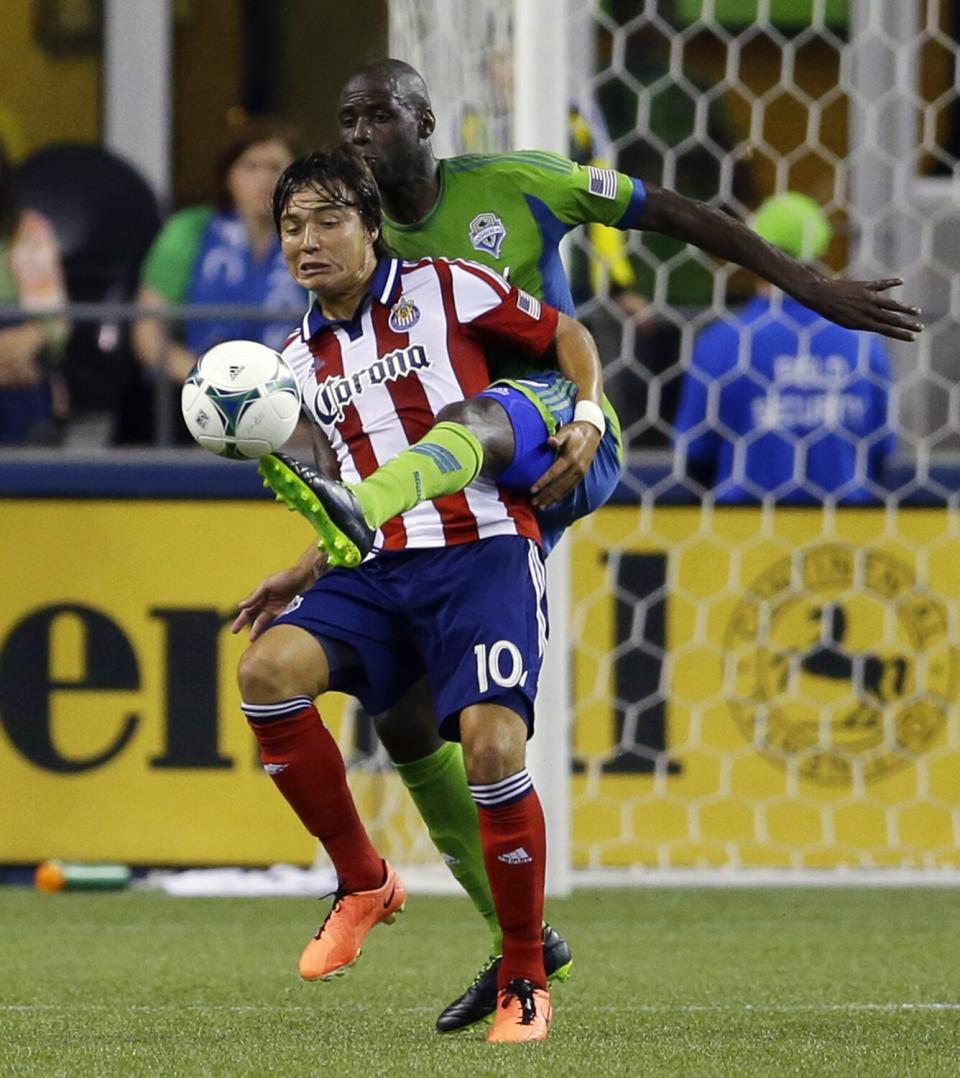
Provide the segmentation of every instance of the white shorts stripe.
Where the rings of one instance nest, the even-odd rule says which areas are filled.
[[[547,623],[543,608],[543,600],[546,588],[545,569],[539,554],[539,549],[533,541],[528,540],[528,562],[535,594],[538,637],[538,655],[543,656],[547,640]]]

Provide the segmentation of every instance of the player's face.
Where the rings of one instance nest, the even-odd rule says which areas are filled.
[[[341,95],[338,116],[342,141],[356,149],[366,161],[380,186],[396,185],[407,179],[423,151],[423,127],[420,105],[413,101],[405,100],[393,83],[360,76],[348,82]]]
[[[226,185],[238,214],[245,219],[258,216],[272,218],[271,197],[274,186],[281,173],[292,161],[290,151],[281,140],[269,140],[252,144],[236,160],[227,173]]]
[[[377,259],[373,247],[376,237],[367,230],[356,208],[331,202],[323,193],[308,189],[301,189],[290,198],[280,220],[280,239],[287,266],[292,277],[304,288],[321,296],[347,295],[363,287],[375,268]]]

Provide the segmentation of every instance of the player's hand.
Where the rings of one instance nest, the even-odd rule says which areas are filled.
[[[890,289],[904,284],[901,278],[867,281],[820,278],[804,295],[796,297],[807,306],[829,320],[849,329],[871,331],[897,340],[914,341],[924,327],[920,319],[921,308],[903,304],[884,294]]]
[[[532,503],[535,508],[546,508],[560,501],[581,481],[588,471],[601,439],[600,432],[592,424],[584,422],[573,422],[560,428],[553,437],[548,439],[548,444],[557,451],[557,458],[547,471],[531,487]]]
[[[295,596],[309,589],[327,567],[325,556],[312,568],[305,568],[301,564],[266,577],[250,595],[238,603],[239,613],[231,625],[231,632],[237,634],[249,625],[249,638],[252,643],[267,629],[274,618],[281,613]]]

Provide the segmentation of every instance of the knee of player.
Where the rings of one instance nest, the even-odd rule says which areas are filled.
[[[276,682],[277,665],[265,651],[253,645],[244,652],[240,659],[237,670],[237,681],[241,696],[244,701],[253,703],[274,702],[278,699],[272,692]]]
[[[278,650],[269,646],[260,646],[259,640],[241,656],[237,671],[237,679],[241,697],[246,703],[275,703],[296,695],[314,695],[306,692],[306,687],[299,684],[294,672]]]
[[[500,404],[488,397],[475,397],[445,405],[438,414],[436,422],[455,423],[467,428],[479,442],[483,451],[483,473],[494,477],[509,464],[514,452],[514,439],[513,430],[506,412]]]
[[[476,784],[486,784],[500,781],[522,769],[525,764],[525,751],[526,731],[519,716],[509,716],[509,721],[504,721],[497,713],[478,709],[465,709],[461,716],[461,737],[468,780]]]
[[[452,422],[459,423],[470,428],[474,412],[469,406],[474,403],[469,400],[464,400],[451,403],[442,407],[436,415],[436,422]]]

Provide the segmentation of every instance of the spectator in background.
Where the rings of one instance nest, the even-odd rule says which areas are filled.
[[[66,319],[55,317],[29,318],[29,310],[60,307],[68,302],[58,244],[51,224],[38,211],[21,209],[14,189],[12,168],[4,147],[0,142],[0,304],[18,304],[25,314],[0,320],[0,444],[51,444],[59,440],[59,428],[67,413],[66,392],[55,368],[63,353],[69,331]]]
[[[159,309],[172,304],[194,304],[256,306],[276,310],[302,310],[306,295],[288,275],[272,219],[270,199],[276,179],[298,153],[298,135],[290,125],[272,119],[254,119],[233,130],[216,163],[212,204],[182,209],[170,218],[152,244],[142,265],[138,304]],[[297,320],[277,323],[238,317],[189,321],[180,326],[149,318],[138,319],[133,328],[134,351],[140,366],[140,394],[149,393],[149,382],[158,378],[161,363],[166,360],[166,379],[177,389],[200,355],[218,342],[240,338],[259,341],[279,351]],[[142,421],[154,411],[142,398],[134,409],[129,402],[121,410],[117,442],[150,440],[151,436]]]
[[[709,325],[696,339],[690,367],[683,382],[676,424],[676,447],[685,458],[687,474],[705,486],[713,486],[717,503],[756,503],[768,495],[782,504],[815,504],[831,497],[841,504],[860,504],[876,498],[869,485],[876,482],[896,442],[888,422],[888,391],[892,373],[888,353],[877,336],[846,329],[829,322],[765,282],[738,316]],[[792,192],[771,197],[760,206],[752,225],[760,236],[802,262],[813,263],[823,255],[831,239],[831,227],[819,206],[810,197]]]

